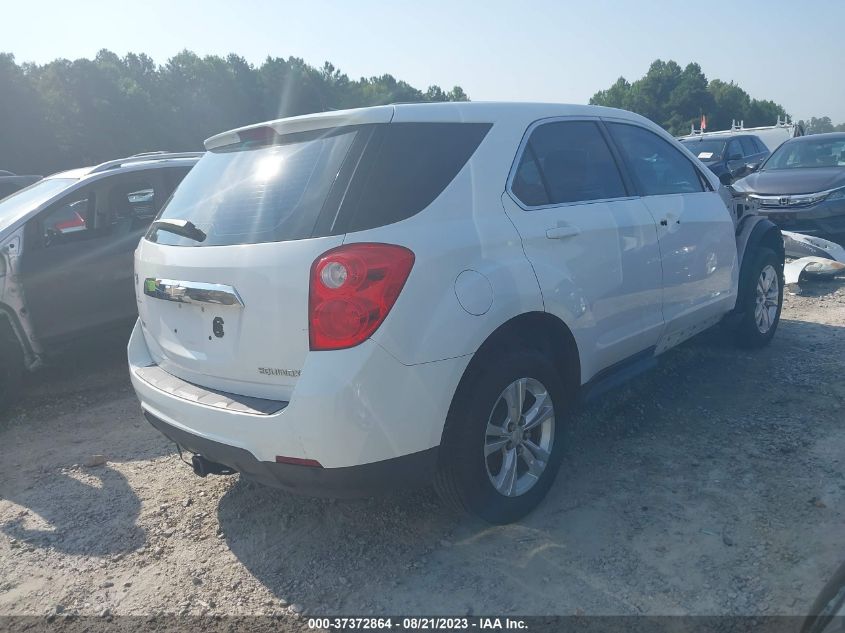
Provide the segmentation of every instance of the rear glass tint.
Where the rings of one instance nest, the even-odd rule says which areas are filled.
[[[350,187],[350,191],[342,207],[336,231],[359,231],[394,223],[408,218],[423,210],[437,198],[456,176],[484,138],[492,124],[484,123],[392,123],[379,127],[367,149]]]
[[[207,237],[199,242],[154,225],[147,238],[160,244],[182,246],[216,246],[292,240],[363,230],[398,222],[423,210],[449,185],[479,145],[492,124],[460,123],[394,123],[319,131],[275,138],[256,146],[244,145],[208,152],[187,175],[157,219],[189,221]]]
[[[257,243],[300,239],[311,236],[324,203],[358,131],[357,128],[340,129],[296,136],[295,142],[244,149],[240,145],[235,151],[209,151],[187,175],[157,219],[188,220],[206,235],[205,240],[197,241],[154,227],[147,238],[160,244],[186,246],[214,246]]]

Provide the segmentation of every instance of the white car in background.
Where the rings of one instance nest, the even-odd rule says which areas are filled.
[[[297,492],[341,496],[433,482],[445,500],[497,524],[517,520],[538,504],[552,484],[566,450],[561,433],[575,404],[652,364],[657,355],[728,317],[739,343],[752,347],[767,344],[776,330],[782,302],[783,241],[775,226],[760,217],[735,218],[724,200],[718,179],[668,134],[641,116],[610,108],[552,104],[450,103],[384,106],[282,119],[223,133],[206,141],[207,151],[159,215],[136,252],[136,290],[140,316],[129,345],[130,375],[148,421],[190,453],[197,474],[241,472],[242,476]]]

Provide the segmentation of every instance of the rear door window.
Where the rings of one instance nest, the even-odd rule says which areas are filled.
[[[744,157],[745,156],[750,156],[759,153],[751,137],[740,137],[740,143],[742,147]]]
[[[532,132],[524,150],[511,187],[513,194],[526,206],[537,206],[624,197],[627,193],[614,158],[596,123],[592,121],[561,121],[540,125]]]
[[[635,125],[619,123],[608,123],[608,128],[630,171],[639,188],[642,195],[659,195],[700,192],[704,190],[703,180],[690,160],[679,150],[653,132]]]
[[[152,172],[148,174],[139,174],[107,181],[105,200],[107,205],[104,211],[112,234],[121,235],[142,229],[150,224],[162,202],[162,187],[159,174]]]
[[[742,147],[741,147],[739,139],[733,139],[727,144],[726,155],[726,159],[729,161],[734,160],[741,159],[743,155]]]

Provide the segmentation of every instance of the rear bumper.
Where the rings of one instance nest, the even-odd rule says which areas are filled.
[[[394,490],[418,487],[432,481],[437,461],[437,447],[400,457],[358,466],[335,468],[324,468],[260,461],[248,451],[199,436],[167,423],[145,411],[146,420],[155,428],[183,449],[202,456],[209,460],[232,468],[248,479],[297,494],[340,498],[369,496]]]
[[[156,365],[148,349],[140,323],[135,325],[128,348],[131,380],[144,412],[166,426],[168,438],[180,434],[206,441],[232,449],[223,457],[248,454],[260,467],[245,465],[253,462],[229,463],[210,454],[203,456],[270,483],[281,483],[274,475],[264,479],[261,474],[268,465],[276,470],[276,456],[315,460],[327,471],[341,471],[347,468],[374,464],[420,453],[439,446],[445,421],[452,398],[470,357],[463,357],[411,366],[403,365],[372,340],[347,350],[309,353],[299,379],[284,406],[262,408],[255,403],[223,392],[214,392],[213,378],[197,392],[181,381],[173,385],[163,379],[150,382],[148,369]],[[283,470],[289,470],[289,464],[277,464]]]

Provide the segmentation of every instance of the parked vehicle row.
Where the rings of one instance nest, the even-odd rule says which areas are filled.
[[[16,394],[18,383],[25,369],[34,369],[67,341],[86,334],[97,335],[103,328],[132,323],[137,317],[137,307],[133,290],[133,251],[163,204],[202,154],[144,154],[95,166],[54,174],[0,201],[0,408]]]
[[[602,107],[529,104],[453,103],[385,106],[283,119],[222,133],[206,141],[207,151],[156,217],[136,251],[134,286],[140,315],[128,345],[131,379],[149,423],[190,453],[197,474],[240,472],[242,476],[297,492],[341,496],[433,482],[446,502],[497,523],[517,520],[538,504],[551,486],[565,453],[563,430],[573,407],[654,363],[658,355],[708,327],[723,321],[742,346],[766,345],[777,329],[783,294],[783,240],[773,223],[752,214],[737,219],[717,177],[662,129],[637,114]]]

